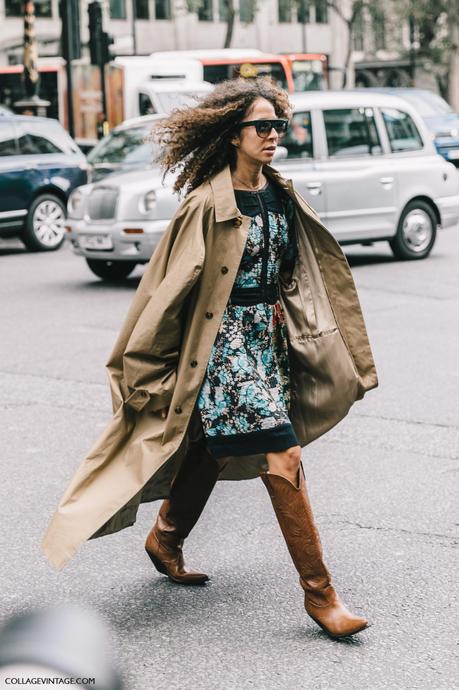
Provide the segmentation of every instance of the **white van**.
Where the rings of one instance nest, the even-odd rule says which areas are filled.
[[[165,60],[156,60],[149,57],[126,56],[116,58],[110,65],[109,84],[119,84],[117,94],[121,91],[123,101],[122,116],[119,121],[143,115],[169,112],[175,107],[189,103],[194,98],[209,92],[214,88],[212,84],[202,80],[202,66],[197,60],[187,59],[177,61]]]

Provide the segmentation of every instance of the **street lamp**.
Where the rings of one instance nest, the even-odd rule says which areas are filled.
[[[136,0],[132,0],[131,11],[131,20],[132,24],[131,25],[132,41],[133,51],[133,55],[137,55],[137,47],[136,24]]]
[[[38,48],[35,33],[35,11],[34,2],[30,0],[24,3],[24,23],[23,46],[23,70],[22,81],[24,94],[24,98],[14,103],[15,110],[23,114],[42,116],[46,116],[46,109],[50,106],[50,102],[39,97],[38,92],[40,81],[40,77],[38,67]]]
[[[415,19],[414,15],[410,12],[409,19],[409,37],[410,49],[409,53],[410,59],[410,67],[409,67],[411,87],[415,86],[416,55],[416,45],[415,30],[416,28],[415,23]]]

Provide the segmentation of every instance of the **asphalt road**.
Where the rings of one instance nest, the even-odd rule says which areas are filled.
[[[91,275],[81,258],[73,256],[68,246],[53,254],[28,254],[15,241],[0,242],[1,340],[1,558],[2,620],[17,611],[60,601],[73,600],[95,608],[111,628],[115,654],[129,690],[304,690],[450,689],[457,687],[458,669],[454,640],[458,622],[454,596],[457,573],[454,527],[457,522],[457,462],[459,455],[459,228],[442,232],[428,261],[396,262],[385,245],[346,249],[353,268],[380,377],[380,387],[358,402],[345,420],[323,438],[303,449],[303,462],[328,565],[336,588],[349,608],[368,616],[373,627],[346,641],[331,641],[304,612],[302,593],[262,481],[219,482],[186,547],[188,562],[211,573],[211,583],[200,589],[175,586],[154,570],[142,547],[160,503],[142,505],[136,525],[120,533],[86,543],[64,571],[55,572],[39,551],[39,542],[51,515],[78,464],[110,418],[110,400],[104,365],[136,287],[141,270],[120,286],[107,286]]]

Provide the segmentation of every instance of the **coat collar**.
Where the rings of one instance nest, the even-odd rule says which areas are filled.
[[[216,222],[222,222],[227,221],[241,215],[237,206],[231,176],[231,171],[228,163],[221,171],[217,173],[209,180],[214,199],[215,215]],[[292,194],[294,194],[292,181],[286,179],[277,171],[269,165],[263,165],[263,173],[281,187]]]

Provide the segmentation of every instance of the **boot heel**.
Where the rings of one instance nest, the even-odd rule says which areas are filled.
[[[145,550],[149,557],[155,567],[161,574],[168,575],[167,571],[165,567],[159,559],[155,556],[146,548],[145,549]]]

